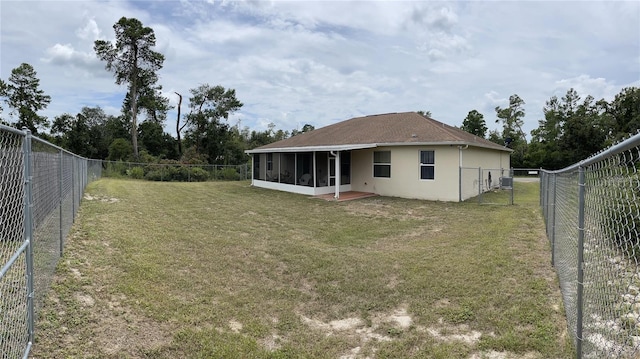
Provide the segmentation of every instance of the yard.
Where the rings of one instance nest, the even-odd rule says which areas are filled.
[[[492,206],[469,203],[446,203],[379,197],[337,203],[293,194],[249,187],[248,182],[165,183],[127,180],[103,179],[90,183],[51,290],[38,317],[34,358],[84,357],[105,358],[421,358],[573,358],[556,276],[550,265],[550,254],[538,203],[538,183],[516,183],[515,206]]]

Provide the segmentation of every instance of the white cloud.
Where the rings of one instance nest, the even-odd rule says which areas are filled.
[[[69,44],[56,44],[46,50],[47,57],[43,58],[44,62],[62,66],[67,65],[88,68],[95,68],[96,66],[100,66],[100,62],[96,57],[94,53],[88,53],[76,50]]]
[[[557,97],[561,97],[566,94],[567,90],[572,88],[583,98],[589,95],[593,96],[595,99],[599,99],[603,98],[609,101],[613,99],[616,94],[620,92],[620,88],[611,81],[608,81],[604,78],[592,78],[588,75],[582,74],[576,77],[556,81],[556,87],[554,93]]]
[[[11,70],[23,62],[31,63],[37,70],[43,89],[54,99],[44,115],[52,117],[63,112],[76,113],[84,106],[99,105],[117,112],[127,87],[118,85],[93,53],[94,39],[114,39],[112,26],[122,16],[135,17],[155,30],[158,50],[166,56],[164,66],[160,73],[160,83],[172,104],[176,104],[175,90],[184,95],[183,114],[186,110],[189,89],[204,83],[233,88],[245,106],[230,119],[255,129],[264,129],[272,121],[279,129],[290,130],[308,123],[318,127],[358,115],[397,111],[430,110],[437,120],[458,126],[470,110],[475,109],[483,113],[488,124],[495,123],[495,106],[506,106],[510,95],[517,94],[526,101],[525,131],[537,127],[545,101],[573,87],[582,95],[610,98],[627,85],[640,86],[640,4],[636,2],[432,2],[394,1],[122,1],[42,2],[2,2],[0,37],[0,78],[6,79]],[[168,115],[167,131],[174,133],[176,110]]]
[[[94,18],[89,18],[87,22],[84,27],[77,29],[75,33],[80,39],[87,40],[95,40],[101,38],[101,32]]]

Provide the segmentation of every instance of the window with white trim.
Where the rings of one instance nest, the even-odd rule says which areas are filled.
[[[391,178],[391,151],[373,151],[373,177],[386,178]]]
[[[420,151],[420,179],[425,180],[431,180],[435,179],[435,151]]]

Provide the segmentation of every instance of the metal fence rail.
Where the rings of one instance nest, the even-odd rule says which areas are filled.
[[[64,240],[68,234],[78,209],[83,191],[89,181],[100,177],[101,165],[70,153],[46,141],[34,137],[27,131],[20,131],[0,124],[0,316],[0,358],[26,358],[29,354],[34,338],[34,323],[44,295],[51,284],[57,262],[64,248]]]
[[[540,202],[552,251],[552,262],[557,271],[563,297],[569,330],[575,343],[578,358],[640,358],[640,174],[638,170],[640,163],[640,134],[629,139],[599,154],[560,171],[541,171],[541,193]]]

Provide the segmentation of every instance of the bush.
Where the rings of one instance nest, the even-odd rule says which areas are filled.
[[[128,166],[126,163],[119,161],[115,162],[103,162],[103,169],[102,176],[107,177],[113,177],[117,178],[125,176],[127,173]]]
[[[160,166],[147,172],[147,173],[144,177],[145,179],[153,181],[176,181],[180,176],[178,173],[178,169],[174,166]]]
[[[148,172],[147,173],[144,178],[147,180],[154,181],[166,181],[166,178],[163,174],[161,169],[157,169],[159,170],[152,170]]]
[[[127,175],[132,178],[137,179],[143,179],[145,176],[144,170],[143,168],[138,166],[126,171]]]
[[[215,174],[216,179],[221,180],[239,180],[240,178],[239,174],[238,173],[234,167],[227,167],[219,171],[216,171],[216,176]]]
[[[198,167],[194,167],[192,168],[191,169],[191,178],[190,176],[191,181],[201,182],[203,181],[207,181],[209,178],[209,173],[205,170],[202,168]]]

